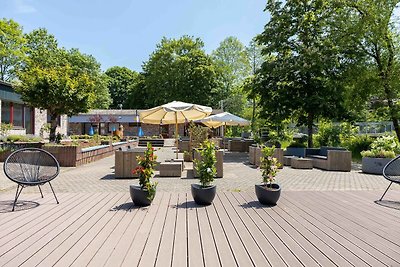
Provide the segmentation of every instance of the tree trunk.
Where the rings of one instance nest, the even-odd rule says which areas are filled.
[[[256,99],[255,97],[251,100],[253,101],[252,105],[253,103],[252,112],[251,127],[251,129],[254,135],[255,129],[255,124],[254,126],[255,121],[255,117],[256,105]]]
[[[57,119],[58,116],[53,114],[50,114],[50,120],[51,118],[50,124],[50,128],[49,141],[51,142],[55,142],[56,138]]]
[[[384,86],[384,88],[388,105],[389,109],[390,116],[393,124],[396,135],[399,141],[400,141],[400,130],[399,123],[398,119],[396,115],[396,111],[393,102],[392,93],[389,85],[386,80]]]
[[[312,113],[308,113],[307,117],[307,121],[308,137],[308,147],[311,148],[313,147],[313,124],[314,114]]]

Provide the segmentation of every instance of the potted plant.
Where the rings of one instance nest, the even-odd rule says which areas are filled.
[[[196,203],[202,205],[210,205],[212,202],[216,194],[216,185],[210,184],[214,181],[214,177],[216,174],[216,168],[215,166],[216,162],[215,147],[213,143],[207,140],[201,145],[201,149],[197,149],[201,156],[201,160],[195,160],[195,167],[196,171],[199,175],[200,184],[192,184],[191,189],[192,195]]]
[[[192,157],[190,152],[188,151],[184,151],[184,161],[187,162],[191,162],[192,161]]]
[[[392,159],[397,155],[399,149],[395,136],[387,136],[383,136],[376,139],[371,145],[371,150],[361,151],[362,159],[362,170],[364,173],[377,174],[382,174],[384,166]]]
[[[260,169],[262,173],[263,184],[259,185],[255,185],[255,191],[258,199],[261,204],[268,205],[276,205],[277,202],[280,196],[281,189],[280,184],[274,183],[276,175],[280,166],[280,164],[276,158],[272,156],[276,147],[264,147],[262,150],[262,155],[260,165]]]
[[[150,142],[147,143],[147,148],[144,153],[144,156],[137,156],[138,165],[133,171],[134,173],[139,175],[139,185],[130,185],[130,194],[133,201],[135,205],[140,206],[146,206],[150,205],[156,194],[156,190],[157,182],[151,182],[151,178],[153,177],[154,173],[154,167],[156,163],[157,156],[154,154],[154,150]]]

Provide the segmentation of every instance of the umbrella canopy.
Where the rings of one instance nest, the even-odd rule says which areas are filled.
[[[223,125],[228,126],[245,126],[250,125],[250,121],[247,120],[232,114],[228,112],[222,112],[224,113],[217,114],[203,118],[204,119],[197,120],[197,122],[201,122],[206,125],[206,126],[215,128]]]
[[[174,101],[169,103],[140,112],[140,118],[141,122],[145,123],[154,124],[174,124],[183,123],[187,121],[202,119],[212,113],[212,108],[200,105],[187,103],[178,101]]]
[[[151,124],[175,124],[175,133],[176,143],[178,148],[178,123],[183,123],[188,121],[201,119],[211,114],[212,108],[204,106],[177,101],[174,101],[169,103],[140,112],[140,118],[141,122]],[[176,158],[178,158],[178,149],[176,151]]]

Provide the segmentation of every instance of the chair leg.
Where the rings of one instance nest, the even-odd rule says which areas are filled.
[[[13,205],[12,211],[16,210],[15,209],[15,206],[18,199],[22,191],[23,187],[21,184],[21,190],[19,190],[20,185],[18,183],[17,188],[15,198]]]
[[[50,182],[48,182],[52,191],[57,203],[58,205],[59,203],[59,202],[54,191],[52,186]]]
[[[42,199],[43,198],[43,194],[41,189],[39,184],[38,187],[41,194]]]
[[[381,201],[385,195],[392,184],[394,182],[391,182],[387,188],[382,196],[379,201]]]

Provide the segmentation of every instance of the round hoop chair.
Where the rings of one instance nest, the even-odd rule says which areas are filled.
[[[50,181],[58,176],[60,168],[58,161],[53,155],[43,149],[35,148],[24,148],[14,151],[5,161],[3,167],[5,175],[13,182],[18,183],[12,210],[13,212],[18,199],[24,187],[31,186],[38,186],[40,192],[43,199],[43,194],[40,186],[48,182],[58,205],[59,203]]]
[[[397,156],[397,157],[393,159],[389,162],[386,165],[383,169],[383,175],[390,183],[389,185],[382,196],[379,201],[381,201],[385,195],[392,184],[395,183],[400,184],[400,156]]]

